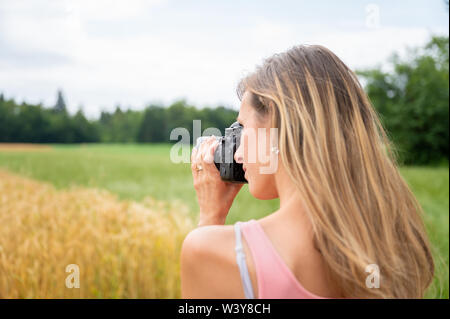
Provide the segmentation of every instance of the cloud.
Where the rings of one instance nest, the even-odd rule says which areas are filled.
[[[164,4],[165,0],[127,0],[126,5],[120,0],[94,0],[96,1],[86,0],[69,1],[65,1],[65,9],[68,14],[77,14],[88,20],[112,20],[116,21],[118,20],[135,18],[146,14],[153,7]]]

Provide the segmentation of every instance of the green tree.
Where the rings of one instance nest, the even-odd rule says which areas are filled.
[[[99,141],[99,135],[96,127],[86,119],[83,112],[81,107],[72,119],[73,142],[80,143],[84,142],[86,143],[91,142],[95,142]]]
[[[64,99],[63,94],[61,90],[58,90],[57,95],[57,101],[54,107],[55,112],[61,113],[65,113],[67,111],[66,108],[66,104]]]
[[[449,41],[448,37],[435,36],[422,48],[417,48],[409,51],[409,58],[400,59],[398,55],[393,55],[389,63],[393,71],[385,72],[379,69],[373,69],[357,71],[366,81],[365,88],[372,102],[379,113],[384,125],[396,146],[401,163],[410,164],[432,164],[444,161],[448,162],[449,124]]]
[[[143,119],[138,132],[137,140],[140,142],[165,142],[169,140],[166,134],[167,130],[167,126],[166,111],[163,107],[155,105],[150,105],[144,112]]]

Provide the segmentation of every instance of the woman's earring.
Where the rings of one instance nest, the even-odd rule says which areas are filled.
[[[279,149],[275,146],[271,147],[271,149],[272,153],[277,154],[279,153]]]

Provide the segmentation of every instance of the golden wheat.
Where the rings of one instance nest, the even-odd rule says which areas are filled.
[[[66,190],[57,190],[51,185],[17,176],[5,171],[0,171],[0,298],[180,298],[179,257],[182,242],[185,236],[193,227],[193,223],[185,206],[180,203],[166,203],[149,198],[140,203],[118,200],[114,195],[102,190],[73,188]],[[80,288],[66,288],[66,279],[70,274],[65,271],[68,264],[75,264],[79,266]]]

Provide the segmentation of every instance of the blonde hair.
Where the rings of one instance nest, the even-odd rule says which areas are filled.
[[[339,288],[343,297],[350,298],[422,298],[434,275],[434,264],[428,240],[421,217],[423,210],[399,172],[395,151],[377,115],[356,76],[338,57],[325,47],[316,45],[300,45],[266,59],[255,71],[240,81],[236,91],[241,100],[246,90],[252,94],[252,105],[264,116],[270,114],[273,126],[279,129],[279,146],[282,163],[302,196],[314,230],[316,248],[321,252],[329,277]],[[380,288],[368,288],[366,266],[376,264],[380,272]]]

